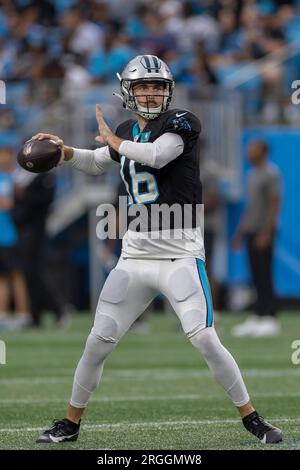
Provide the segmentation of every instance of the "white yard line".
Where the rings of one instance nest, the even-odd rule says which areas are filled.
[[[209,420],[180,421],[166,421],[144,422],[131,423],[129,422],[96,424],[86,424],[81,427],[86,431],[101,430],[109,431],[110,430],[121,429],[127,430],[130,428],[140,428],[142,429],[153,428],[172,427],[199,426],[203,425],[224,426],[228,424],[237,424],[241,421],[237,419],[222,419]],[[9,433],[32,432],[44,431],[45,427],[24,427],[22,428],[4,428],[0,429],[0,433]],[[270,418],[274,422],[278,423],[293,422],[299,422],[300,418]]]
[[[131,369],[109,370],[104,374],[103,379],[108,381],[123,378],[127,379],[133,378],[135,381],[148,379],[155,380],[175,380],[190,377],[194,378],[211,377],[210,370],[196,369],[150,369]],[[0,379],[0,385],[27,385],[48,384],[69,383],[73,376],[72,374],[64,377],[29,377]],[[300,376],[300,367],[295,368],[283,369],[242,369],[243,376],[248,377],[261,377],[268,378],[279,377]]]
[[[210,400],[223,399],[227,396],[221,392],[218,394],[197,394],[175,395],[165,395],[143,396],[104,396],[97,398],[92,398],[91,403],[123,402],[152,401],[177,401]],[[12,404],[16,406],[21,405],[33,405],[54,404],[65,403],[70,397],[64,397],[62,398],[58,398],[40,399],[36,398],[28,399],[0,399],[0,406]],[[252,392],[250,397],[263,398],[272,398],[295,397],[300,397],[300,392],[290,392]]]

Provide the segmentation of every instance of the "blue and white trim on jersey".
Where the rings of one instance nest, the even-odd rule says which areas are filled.
[[[201,259],[196,258],[197,269],[198,271],[199,277],[204,295],[206,303],[206,327],[211,327],[213,324],[213,309],[211,293],[208,279],[205,266],[205,262]]]

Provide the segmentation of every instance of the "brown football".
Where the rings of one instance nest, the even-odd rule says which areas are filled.
[[[61,153],[61,147],[52,140],[48,139],[44,140],[35,140],[31,139],[24,144],[18,153],[17,159],[20,166],[29,171],[35,173],[40,173],[49,171],[57,165],[60,159]]]

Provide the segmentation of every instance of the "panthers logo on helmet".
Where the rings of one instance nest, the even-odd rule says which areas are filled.
[[[161,67],[161,61],[155,56],[149,55],[145,55],[144,57],[143,55],[140,62],[150,74],[153,70],[158,74]]]

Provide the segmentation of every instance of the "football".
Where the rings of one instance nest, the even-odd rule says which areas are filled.
[[[57,165],[60,159],[61,153],[61,147],[52,140],[48,139],[44,140],[35,140],[31,139],[24,144],[18,153],[17,159],[20,166],[26,170],[35,173],[40,173],[49,171]]]

